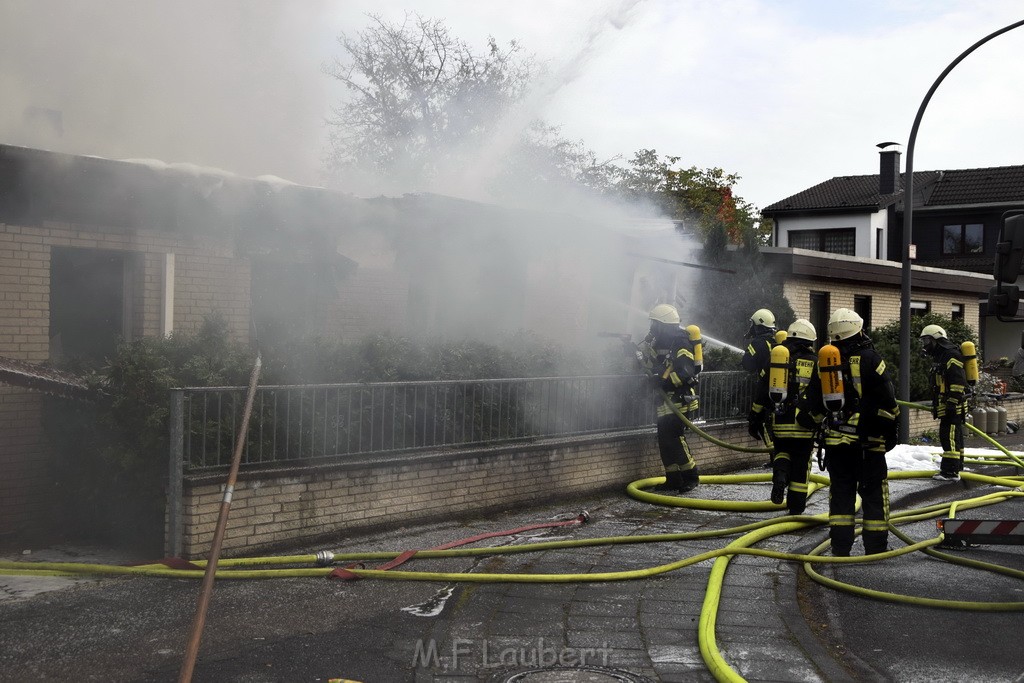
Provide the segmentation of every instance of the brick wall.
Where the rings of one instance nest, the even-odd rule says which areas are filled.
[[[854,309],[854,295],[868,295],[872,297],[872,327],[878,327],[900,318],[900,288],[884,287],[867,283],[848,284],[837,282],[824,282],[806,278],[791,277],[784,280],[784,294],[798,317],[808,318],[810,314],[810,291],[827,291],[830,295],[830,312],[842,307]],[[931,291],[920,291],[914,290],[912,300],[930,302],[932,313],[950,316],[954,303],[963,305],[965,323],[977,333],[979,329],[979,309],[976,295]]]
[[[133,307],[130,320],[132,337],[159,334],[160,327],[163,257],[168,253],[176,254],[175,307],[175,329],[186,332],[196,330],[206,315],[217,310],[224,315],[235,338],[245,341],[249,339],[249,263],[234,256],[233,242],[191,234],[179,234],[44,222],[42,226],[0,225],[0,356],[36,363],[49,361],[50,256],[53,246],[122,251],[137,255],[127,267],[128,291]],[[53,484],[49,474],[52,453],[42,428],[40,396],[19,388],[0,386],[0,539],[18,534],[33,537],[45,535],[49,525],[46,513],[53,495]]]
[[[623,490],[630,481],[663,474],[653,430],[642,430],[621,435],[583,438],[547,443],[408,457],[391,462],[363,463],[268,474],[241,473],[234,492],[223,549],[225,556],[251,554],[254,550],[336,537],[344,533],[501,509],[609,490]],[[222,498],[222,477],[185,481],[183,557],[202,557],[209,550]],[[728,451],[692,434],[687,438],[702,474],[733,471],[764,462],[764,454]],[[752,446],[743,424],[709,429],[716,438]]]
[[[427,522],[452,516],[476,514],[605,491],[622,491],[630,481],[663,475],[653,430],[640,431],[538,444],[415,456],[375,463],[364,462],[261,474],[241,472],[235,489],[223,547],[224,556],[250,555],[256,551],[316,541],[335,542],[342,535],[383,527]],[[223,475],[190,478],[185,481],[182,557],[199,559],[208,553],[221,504]],[[703,474],[731,472],[763,463],[766,455],[725,449],[690,433],[688,443]],[[706,431],[722,441],[747,446],[755,445],[746,434],[745,424],[711,427]],[[911,436],[918,436],[938,426],[927,411],[911,411]],[[1003,401],[1010,420],[1024,420],[1024,399]],[[752,487],[751,500],[767,494],[767,488]],[[968,441],[970,447],[987,447],[979,437]]]
[[[928,432],[937,432],[939,422],[932,418],[929,411],[910,409],[910,437],[916,437]],[[1005,408],[1007,412],[1007,420],[1024,423],[1024,396],[1015,396],[998,401],[998,406]],[[968,447],[990,447],[990,445],[981,438],[969,431],[965,434],[969,438]],[[923,401],[920,404],[931,404]],[[997,404],[992,402],[993,407]]]

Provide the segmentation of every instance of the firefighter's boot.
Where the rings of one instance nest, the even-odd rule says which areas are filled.
[[[695,467],[682,473],[681,474],[681,479],[678,488],[678,493],[686,493],[696,488],[699,484],[699,474],[697,468]]]
[[[785,499],[786,492],[789,482],[789,476],[788,472],[789,462],[788,458],[776,458],[773,464],[772,487],[770,497],[771,502],[775,504],[781,504]]]
[[[649,492],[663,494],[673,494],[681,490],[682,482],[682,473],[677,470],[675,471],[667,472],[665,476],[666,481],[649,489]]]

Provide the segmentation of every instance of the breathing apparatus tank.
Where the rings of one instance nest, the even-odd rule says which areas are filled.
[[[961,344],[960,350],[964,360],[964,368],[968,384],[973,387],[977,382],[979,378],[979,372],[976,348],[973,342],[966,341]]]
[[[841,355],[839,349],[831,344],[825,344],[819,349],[818,356],[819,376],[822,387],[822,396],[825,408],[832,413],[838,413],[844,408],[845,401],[843,381],[841,369]]]
[[[788,331],[779,329],[775,333],[775,344],[778,345],[782,344],[786,339],[788,335]]]
[[[694,348],[693,353],[697,374],[702,370],[703,362],[703,344],[700,329],[697,325],[691,324],[685,328],[692,343]]]
[[[790,353],[786,346],[779,344],[772,348],[770,354],[769,377],[769,395],[776,406],[780,406],[786,400],[789,380],[789,367]]]

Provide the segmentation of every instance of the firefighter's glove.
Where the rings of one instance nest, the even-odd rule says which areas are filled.
[[[659,389],[663,388],[664,381],[660,375],[656,374],[650,374],[647,379],[649,386],[653,389]]]
[[[763,439],[764,418],[759,413],[751,412],[748,416],[748,434],[754,439],[759,441]]]
[[[758,441],[762,440],[761,426],[762,426],[760,422],[749,421],[748,424],[748,433],[750,437]]]
[[[885,446],[885,452],[888,452],[895,448],[899,441],[899,430],[898,423],[894,423],[890,428],[886,430],[884,434]]]
[[[808,411],[802,411],[797,409],[795,417],[796,421],[800,426],[809,431],[816,431],[819,426]]]

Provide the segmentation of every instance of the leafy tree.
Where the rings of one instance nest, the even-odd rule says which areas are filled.
[[[369,27],[353,36],[342,34],[338,40],[346,56],[325,68],[326,73],[342,83],[350,97],[334,110],[329,165],[337,174],[353,171],[380,179],[396,178],[425,187],[440,175],[460,170],[466,163],[481,164],[479,154],[489,151],[502,162],[484,171],[498,188],[498,178],[513,173],[522,178],[527,172],[546,177],[568,178],[593,164],[593,155],[580,144],[562,140],[557,129],[536,120],[516,121],[511,114],[522,103],[540,69],[515,40],[503,47],[491,36],[482,54],[451,34],[442,20],[431,19],[412,13],[402,23],[389,23],[377,15],[370,15]]]
[[[912,401],[931,401],[931,375],[932,361],[919,353],[920,349],[919,338],[921,330],[927,325],[934,324],[944,327],[950,340],[959,347],[964,341],[972,341],[977,345],[978,340],[973,330],[961,320],[955,320],[939,314],[929,313],[911,317],[911,329],[910,388],[909,396]],[[898,382],[901,364],[900,349],[900,321],[897,319],[868,333],[874,343],[876,349],[885,361],[893,382]]]
[[[682,222],[694,229],[705,246],[720,254],[725,244],[763,244],[765,230],[754,207],[733,194],[733,188],[740,178],[737,174],[727,174],[720,168],[677,167],[681,157],[673,156],[660,157],[654,149],[640,149],[624,167],[616,167],[611,173],[612,192],[626,199],[647,201],[660,209],[668,218]]]

